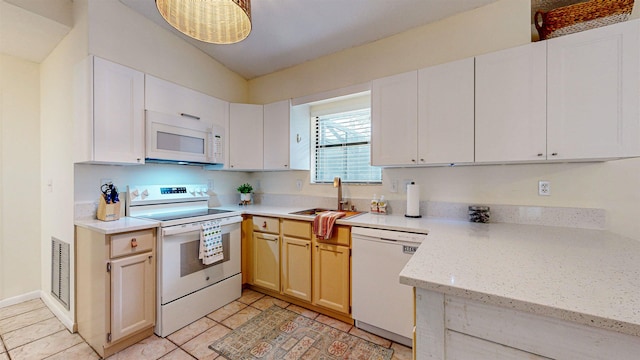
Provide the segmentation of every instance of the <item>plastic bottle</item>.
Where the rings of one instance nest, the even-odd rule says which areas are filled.
[[[371,201],[370,208],[370,212],[374,213],[378,212],[378,201],[377,196],[378,195],[374,194],[372,199]]]
[[[386,202],[383,194],[381,196],[378,202],[378,212],[381,213],[386,214]]]

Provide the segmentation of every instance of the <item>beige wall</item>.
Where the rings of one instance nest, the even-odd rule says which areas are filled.
[[[0,301],[9,298],[40,290],[40,191],[40,144],[39,140],[40,128],[40,104],[39,65],[0,53]]]
[[[349,49],[271,74],[250,80],[250,102],[260,104],[308,95],[370,81],[374,79],[510,47],[530,42],[530,0],[501,0],[489,5],[365,45]]]
[[[421,200],[452,202],[599,208],[606,209],[610,230],[640,240],[640,226],[634,215],[640,199],[640,159],[629,159],[600,163],[483,166],[399,169],[384,169],[382,186],[347,186],[346,191],[352,198],[367,199],[374,194],[383,194],[389,199],[405,199],[405,193],[390,193],[391,182],[396,179],[401,185],[406,178],[421,184]],[[255,103],[264,103],[287,98],[293,98],[365,82],[373,79],[527,43],[530,39],[530,5],[528,0],[502,0],[493,4],[363,46],[351,49],[250,81],[250,100]],[[309,172],[255,173],[251,181],[260,181],[262,191],[269,193],[317,195],[324,196],[333,195],[335,191],[330,185],[309,185]],[[537,195],[537,180],[551,180],[552,196],[543,197]],[[301,193],[295,189],[296,179],[305,180]]]
[[[230,102],[246,102],[248,98],[248,82],[237,74],[231,71],[198,49],[127,7],[118,1],[89,0],[89,53],[119,63]]]

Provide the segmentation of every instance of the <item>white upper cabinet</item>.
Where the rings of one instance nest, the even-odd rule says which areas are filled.
[[[74,162],[86,162],[116,164],[144,164],[144,73],[135,70],[91,55],[76,68],[75,83],[74,105],[76,114],[74,123],[75,141]]]
[[[474,58],[469,58],[423,69],[418,71],[418,123],[417,127],[418,137],[417,159],[419,165],[470,163],[474,162]]]
[[[409,72],[374,80],[372,84],[371,101],[372,101],[371,116],[372,132],[371,139],[371,164],[375,166],[397,166],[413,164],[417,164],[417,144],[418,140],[417,129],[418,107],[418,80],[417,71]]]
[[[640,100],[639,82],[640,76],[639,21],[631,21],[548,40],[548,96],[547,100],[548,118],[548,139],[547,148],[549,160],[592,159],[602,159],[640,155],[640,114],[639,110]]]
[[[234,170],[259,170],[263,169],[263,105],[231,103],[229,109],[229,142],[230,146],[229,155],[229,169]]]
[[[287,170],[290,168],[289,149],[290,111],[290,104],[289,100],[286,100],[264,105],[263,113],[264,129],[264,170]]]
[[[496,163],[538,161],[546,159],[546,42],[537,42],[476,57],[475,86],[475,161]]]
[[[311,121],[308,103],[303,105],[291,106],[290,110],[289,147],[289,151],[290,169],[295,170],[310,170],[310,139]]]
[[[205,94],[153,76],[147,74],[145,78],[145,108],[149,110],[182,117],[199,120],[211,125],[217,125],[226,128],[228,116],[228,102],[216,98]]]

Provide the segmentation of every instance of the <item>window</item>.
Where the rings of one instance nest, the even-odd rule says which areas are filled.
[[[338,176],[346,183],[381,183],[381,168],[370,166],[370,151],[371,129],[370,106],[365,108],[331,113],[326,111],[321,115],[312,117],[314,131],[313,168],[312,178],[314,183],[324,183],[333,182],[334,177]]]

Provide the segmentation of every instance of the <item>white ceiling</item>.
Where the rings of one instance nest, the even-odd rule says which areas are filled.
[[[159,14],[153,0],[119,0],[124,4],[197,47],[230,69],[244,77],[250,79],[267,74],[349,48],[361,45],[394,35],[416,27],[488,4],[497,0],[256,0],[252,1],[252,31],[247,39],[239,43],[228,45],[218,45],[205,43],[189,38],[168,25]]]

